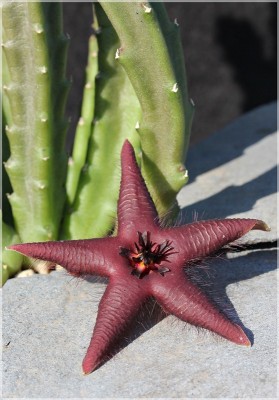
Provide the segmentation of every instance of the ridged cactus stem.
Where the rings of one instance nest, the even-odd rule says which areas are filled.
[[[182,98],[185,116],[184,146],[183,159],[185,163],[189,143],[191,126],[193,117],[194,105],[193,100],[189,98],[185,64],[184,53],[180,36],[180,26],[177,18],[173,21],[171,21],[165,8],[160,2],[153,2],[152,7],[155,12],[167,45],[170,57],[176,78],[179,83],[178,87],[182,94]]]
[[[94,121],[88,148],[86,164],[81,173],[78,187],[74,202],[65,218],[63,228],[62,239],[70,239],[100,237],[108,234],[114,226],[119,192],[120,178],[120,153],[124,140],[128,137],[137,150],[139,146],[139,138],[136,129],[137,122],[140,116],[140,106],[136,95],[127,75],[115,58],[115,50],[120,44],[119,40],[107,17],[99,4],[95,4],[96,14],[99,28],[97,33],[98,47],[98,74],[96,78],[95,95],[95,108]]]
[[[2,111],[2,153],[1,162],[7,161],[10,156],[10,149],[8,140],[6,132],[6,127],[13,125],[12,115],[9,102],[7,96],[3,96],[3,85],[1,85]],[[9,178],[5,169],[2,167],[2,206],[3,220],[10,225],[14,227],[14,222],[13,218],[10,204],[7,197],[7,194],[11,194],[12,190]],[[1,83],[10,81],[10,76],[4,52],[2,50],[2,78]],[[1,40],[2,38],[2,26],[1,28]]]
[[[68,165],[67,179],[66,184],[67,200],[69,207],[74,201],[81,171],[85,164],[88,150],[88,143],[90,138],[95,106],[95,80],[98,70],[98,47],[96,38],[93,34],[89,40],[88,62],[86,70],[86,79],[83,94],[83,98],[80,118],[76,129],[75,138],[72,156],[69,160]]]
[[[2,88],[1,87],[2,103],[2,108],[5,121],[2,120],[2,130],[4,130],[7,124],[12,126],[12,115],[9,102],[7,96],[3,96]],[[10,76],[9,71],[7,65],[5,54],[6,53],[2,52],[2,82],[6,82],[10,81]],[[2,33],[1,31],[1,35],[2,37]]]
[[[65,61],[68,39],[62,32],[62,16],[61,4],[56,3],[4,1],[3,6],[3,48],[8,71],[7,79],[4,83],[4,95],[9,102],[12,123],[8,122],[6,130],[9,141],[11,157],[4,164],[12,185],[13,191],[9,198],[12,208],[16,227],[22,241],[40,241],[56,239],[65,199],[65,190],[63,186],[65,179],[67,161],[64,146],[67,123],[64,117],[64,108],[69,84],[65,77]]]
[[[176,194],[187,181],[187,173],[183,164],[189,137],[192,117],[193,105],[188,97],[184,69],[184,65],[173,67],[178,61],[181,65],[183,61],[181,54],[177,54],[176,59],[172,60],[172,54],[169,50],[168,37],[171,31],[167,25],[165,15],[162,10],[164,5],[158,2],[154,7],[150,3],[134,2],[125,2],[117,3],[100,1],[100,3],[120,38],[121,45],[116,52],[117,60],[123,67],[128,75],[140,102],[142,110],[142,118],[139,124],[139,132],[143,154],[142,163],[142,172],[154,201],[161,216],[168,212],[171,206],[176,204]],[[181,52],[180,45],[173,45],[177,52]],[[177,30],[177,25],[173,22],[173,30]],[[173,35],[174,40],[178,40],[177,35]]]

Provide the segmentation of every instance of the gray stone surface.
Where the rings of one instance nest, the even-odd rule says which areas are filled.
[[[172,317],[168,317],[155,324],[155,316],[143,323],[145,329],[139,324],[135,326],[134,333],[137,337],[126,346],[114,357],[91,375],[83,376],[81,372],[81,363],[91,336],[99,302],[105,287],[105,282],[90,282],[72,278],[62,271],[45,276],[36,275],[28,278],[9,280],[3,289],[3,398],[10,398],[163,398],[180,397],[188,398],[233,398],[237,397],[254,398],[276,398],[276,346],[277,342],[276,299],[276,249],[267,249],[228,254],[221,259],[211,260],[208,271],[197,268],[194,279],[204,283],[204,288],[225,311],[245,326],[247,333],[254,344],[250,349],[238,346],[203,330],[199,330]],[[274,228],[276,216],[274,202],[273,172],[274,164],[273,124],[274,106],[270,105],[249,114],[227,128],[228,136],[227,145],[223,151],[218,133],[209,143],[204,142],[190,153],[188,167],[193,179],[179,197],[183,206],[190,205],[193,210],[204,211],[207,218],[237,215],[263,218]],[[237,195],[238,189],[246,187],[247,198]],[[268,238],[273,241],[276,236],[273,229]],[[222,197],[225,192],[229,193],[224,206]],[[260,242],[261,237],[254,231],[253,238]],[[259,135],[254,137],[255,128]],[[236,174],[237,168],[242,173]]]
[[[199,219],[204,219],[230,217],[253,218],[263,219],[273,229],[268,233],[252,232],[246,240],[255,242],[264,241],[268,242],[277,240],[276,198],[277,194],[277,181],[276,177],[277,167],[276,139],[277,135],[277,114],[276,103],[261,107],[241,117],[221,131],[212,136],[198,145],[190,149],[187,164],[190,178],[188,184],[183,188],[178,196],[178,200],[182,210],[182,218],[184,222],[192,221],[196,213]]]
[[[250,348],[235,345],[208,332],[196,329],[171,317],[166,318],[144,333],[91,375],[83,376],[81,372],[81,362],[89,342],[96,315],[98,302],[105,288],[105,284],[91,283],[71,278],[63,272],[55,272],[48,276],[35,276],[28,278],[11,280],[4,286],[3,325],[4,397],[35,398],[47,397],[51,398],[146,397],[219,397],[223,398],[240,397],[257,398],[276,397],[276,257],[274,249],[233,255],[230,261],[220,260],[215,263],[212,290],[226,309],[230,308],[232,314],[238,315],[242,322],[254,335],[254,345]]]

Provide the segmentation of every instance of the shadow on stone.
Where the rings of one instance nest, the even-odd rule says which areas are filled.
[[[239,317],[237,312],[228,296],[226,292],[227,286],[244,280],[251,279],[262,274],[267,273],[276,269],[277,254],[276,250],[269,250],[265,251],[256,251],[233,258],[228,259],[225,254],[206,259],[185,269],[186,276],[205,293],[221,312],[242,328],[253,346],[254,342],[254,336],[252,331],[243,324]],[[153,298],[150,298],[142,307],[139,314],[126,332],[125,337],[120,339],[114,346],[114,350],[107,359],[97,368],[99,368],[120,351],[164,319],[167,315]],[[253,312],[253,299],[251,299],[251,312]]]
[[[241,327],[247,335],[252,345],[254,341],[253,333],[248,328],[244,326],[226,292],[228,286],[246,280],[251,279],[277,269],[277,250],[272,250],[248,252],[237,257],[229,258],[224,254],[205,260],[196,268],[192,268],[186,269],[186,273],[193,282],[197,284],[219,309],[234,322],[241,326]],[[253,312],[253,299],[251,299],[251,312]]]
[[[190,147],[188,156],[186,162],[186,166],[189,172],[189,183],[192,183],[196,178],[204,173],[227,163],[243,155],[245,149],[260,141],[270,134],[276,132],[277,128],[277,103],[275,102],[254,110],[244,115],[226,127],[221,131],[216,133],[196,146]]]
[[[277,192],[276,182],[277,172],[277,168],[276,166],[258,177],[240,186],[230,186],[212,196],[195,203],[182,209],[181,213],[183,221],[192,222],[191,215],[198,215],[198,219],[223,218],[238,213],[242,213],[251,210],[258,200],[269,195]]]
[[[98,366],[96,370],[100,368],[108,361],[116,355],[122,350],[129,345],[134,341],[161,321],[167,316],[164,312],[160,306],[153,298],[149,298],[141,307],[140,311],[134,320],[130,325],[125,331],[125,336],[120,338],[111,346],[113,350],[107,357],[108,358]]]

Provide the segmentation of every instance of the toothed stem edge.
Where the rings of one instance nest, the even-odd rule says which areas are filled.
[[[7,61],[8,79],[4,84],[4,97],[9,103],[12,124],[7,126],[7,134],[9,141],[11,155],[5,166],[13,188],[13,193],[9,197],[13,212],[16,228],[22,241],[45,240],[52,240],[57,237],[65,196],[63,185],[66,171],[66,156],[64,150],[65,136],[67,125],[64,115],[65,102],[69,84],[65,77],[65,62],[68,40],[62,32],[62,23],[61,4],[55,3],[39,3],[5,2],[2,7],[3,23],[3,50],[5,55],[3,62]],[[52,20],[48,20],[50,15]]]

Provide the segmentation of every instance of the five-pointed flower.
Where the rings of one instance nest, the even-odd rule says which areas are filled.
[[[118,339],[123,335],[145,300],[150,297],[154,298],[166,312],[194,325],[210,330],[235,343],[249,346],[250,342],[243,330],[212,304],[202,291],[187,278],[184,269],[193,261],[213,254],[228,243],[234,241],[253,229],[268,230],[268,226],[262,221],[254,219],[229,219],[202,221],[170,228],[163,228],[160,224],[157,212],[138,167],[131,144],[126,140],[122,148],[121,161],[122,173],[118,205],[117,236],[94,239],[22,244],[12,245],[10,249],[20,252],[27,256],[53,262],[64,266],[68,271],[76,276],[97,275],[109,278],[109,283],[99,305],[98,314],[92,338],[83,362],[83,371],[87,374],[96,369],[107,357]]]

